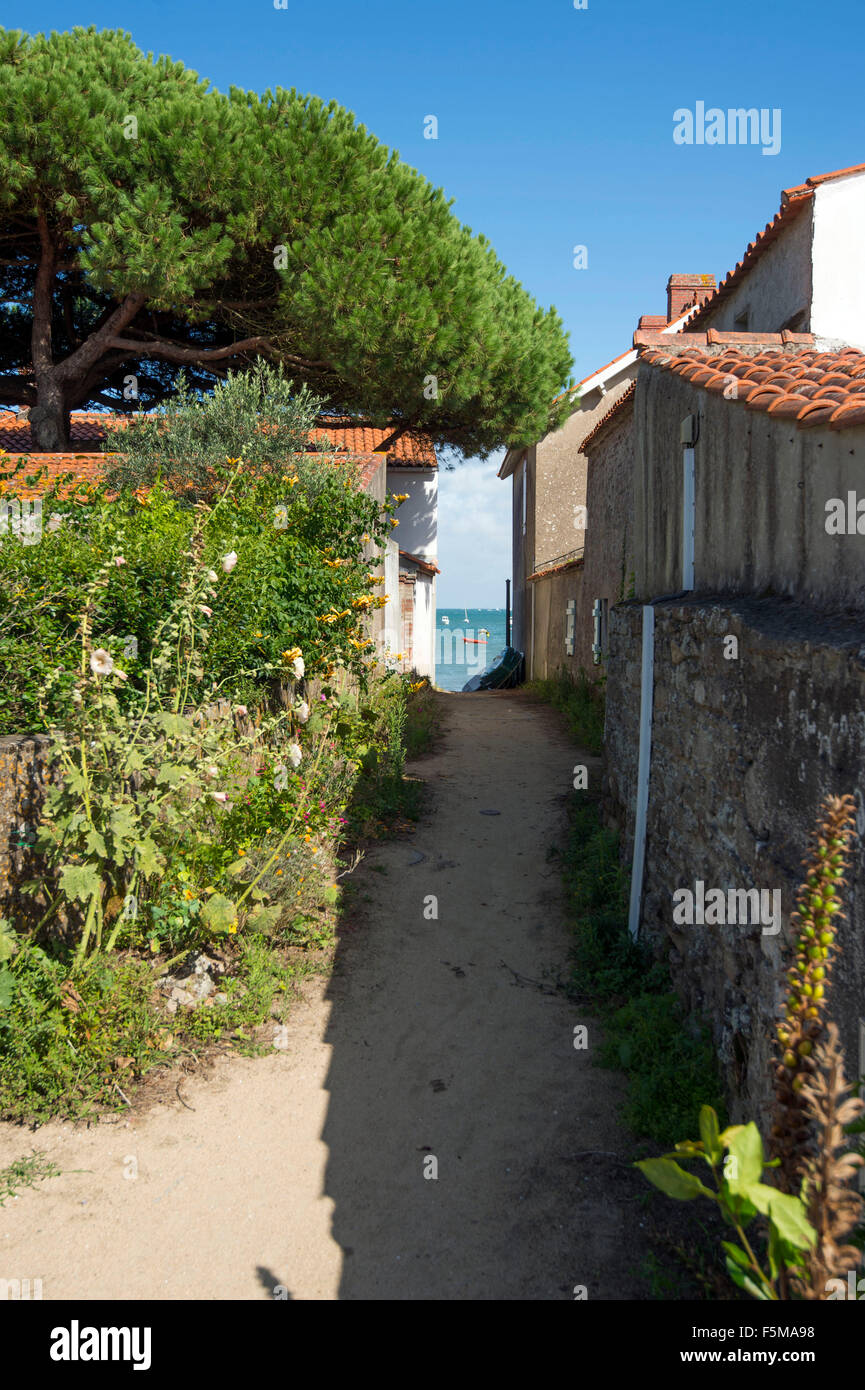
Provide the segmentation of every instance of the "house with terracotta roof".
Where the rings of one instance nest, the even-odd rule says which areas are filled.
[[[585,445],[622,402],[630,402],[640,354],[633,346],[577,384],[572,391],[573,411],[564,426],[528,448],[508,449],[497,476],[512,479],[512,525],[513,645],[525,652],[527,677],[543,678],[563,669],[572,675],[602,661],[604,635],[598,633],[595,613],[624,595],[632,567],[632,491],[624,457],[615,467],[591,469]],[[681,331],[704,298],[716,288],[713,275],[674,274],[667,283],[667,315],[646,315],[639,321],[664,335]]]
[[[606,657],[605,812],[631,869],[630,929],[669,958],[678,992],[711,1024],[735,1117],[766,1116],[777,1011],[802,860],[823,798],[851,794],[857,802],[860,835],[865,824],[865,165],[815,177],[782,194],[780,211],[682,329],[670,332],[642,322],[633,339],[638,359],[633,390],[583,444],[592,474],[626,455],[632,490],[634,595],[610,606]],[[840,1029],[851,1075],[865,1070],[865,857],[859,853],[844,888],[846,920],[838,922],[840,959],[830,987],[829,1013]],[[737,906],[689,920],[673,913],[678,894],[698,888]],[[778,905],[760,919],[743,906],[765,900]]]
[[[387,605],[374,615],[372,633],[383,655],[388,652],[400,668],[434,678],[437,556],[437,459],[433,443],[425,436],[407,432],[394,439],[392,430],[357,425],[349,419],[324,417],[311,433],[312,442],[326,441],[335,446],[336,459],[350,459],[358,468],[361,487],[382,504],[388,493],[405,496],[398,510],[398,524],[383,553],[369,555],[370,564],[381,566]],[[95,482],[103,474],[106,445],[116,439],[120,453],[122,433],[134,418],[102,412],[73,412],[70,422],[70,453],[35,453],[26,411],[0,411],[0,491],[21,502],[40,496],[57,478],[72,473],[77,482]],[[19,474],[12,483],[2,475],[12,473],[23,456],[41,476],[39,483],[28,486]]]

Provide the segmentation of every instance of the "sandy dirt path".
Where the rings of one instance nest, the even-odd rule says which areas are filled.
[[[591,1298],[622,1299],[646,1296],[636,1271],[645,1247],[631,1173],[618,1158],[629,1149],[616,1118],[622,1080],[590,1064],[599,1029],[563,993],[569,943],[558,864],[546,852],[562,840],[573,763],[579,760],[556,715],[518,691],[466,697],[441,695],[445,727],[436,751],[409,769],[430,785],[427,811],[414,836],[373,849],[356,875],[364,899],[362,925],[341,939],[331,980],[308,983],[289,1020],[289,1050],[258,1059],[227,1058],[210,1075],[184,1080],[179,1102],[85,1129],[51,1123],[34,1134],[9,1126],[0,1128],[0,1168],[35,1145],[64,1170],[0,1209],[0,1278],[42,1279],[44,1299],[263,1299],[281,1285],[293,1299],[571,1299],[580,1284]],[[590,1050],[574,1050],[574,1027],[588,1025]]]

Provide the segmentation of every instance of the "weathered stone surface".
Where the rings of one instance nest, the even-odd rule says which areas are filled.
[[[790,936],[789,918],[810,833],[824,795],[854,793],[858,802],[860,835],[865,834],[865,669],[860,622],[818,614],[786,600],[727,599],[689,602],[679,599],[655,604],[654,703],[642,931],[670,959],[676,987],[689,1005],[701,1007],[714,1032],[735,1114],[764,1120],[768,1109],[772,1037],[783,986],[779,978]],[[612,610],[607,692],[605,818],[619,829],[624,863],[632,862],[639,731],[642,605],[630,602]],[[858,1073],[858,1022],[865,1014],[865,858],[861,840],[856,847],[847,896],[848,916],[840,935],[841,952],[831,980],[830,1009],[841,1030],[851,1074]],[[759,925],[673,926],[673,891],[694,885],[698,878],[708,887],[781,889],[782,929],[777,937],[763,933]],[[738,659],[723,658],[723,633],[739,637]],[[703,686],[704,704],[694,702],[696,687]]]

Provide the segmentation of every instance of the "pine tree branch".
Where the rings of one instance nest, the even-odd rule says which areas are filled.
[[[109,346],[143,357],[157,357],[165,361],[177,364],[205,364],[221,361],[251,352],[263,355],[274,355],[274,349],[270,339],[263,337],[252,337],[217,348],[180,347],[166,339],[153,337],[148,334],[145,339],[136,341],[115,336],[111,338]],[[306,370],[332,370],[329,363],[312,361],[280,352],[280,360]]]

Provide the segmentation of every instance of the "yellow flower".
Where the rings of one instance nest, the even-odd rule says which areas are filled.
[[[236,924],[230,924],[227,931],[231,934],[236,934],[237,930]]]
[[[186,901],[192,900],[194,896],[193,892],[188,888],[183,890],[183,896]]]

